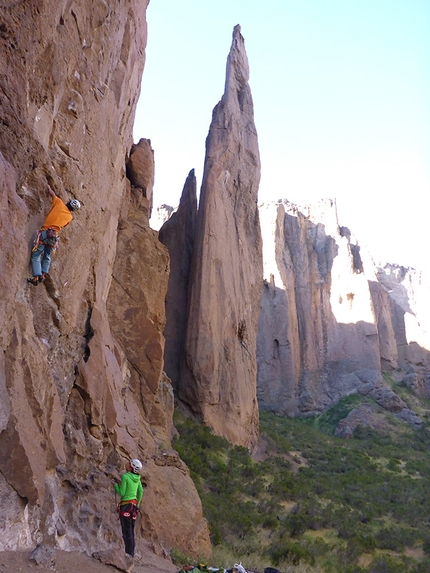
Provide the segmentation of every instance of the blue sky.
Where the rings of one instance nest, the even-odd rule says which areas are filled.
[[[151,0],[148,9],[148,37],[147,56],[133,139],[150,138],[155,152],[154,206],[165,203],[177,206],[186,176],[191,168],[195,168],[199,188],[201,183],[206,139],[213,109],[223,94],[226,62],[234,26],[240,23],[250,65],[250,78],[262,166],[259,202],[282,198],[301,204],[328,197],[337,200],[340,224],[349,227],[363,246],[367,244],[376,258],[421,268],[430,267],[430,258],[427,254],[430,209],[430,0],[199,0]]]

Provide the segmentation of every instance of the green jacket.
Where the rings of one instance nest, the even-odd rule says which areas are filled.
[[[121,502],[136,499],[138,505],[139,505],[143,495],[143,488],[141,482],[140,475],[128,472],[122,475],[121,483],[119,486],[115,482],[114,487],[116,491],[121,497]]]

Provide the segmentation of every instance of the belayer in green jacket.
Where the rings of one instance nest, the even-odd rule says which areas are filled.
[[[139,473],[142,468],[142,463],[137,459],[132,459],[127,463],[126,470],[122,477],[120,485],[114,483],[114,488],[121,498],[119,504],[119,513],[123,538],[125,546],[125,552],[133,557],[135,549],[135,538],[134,531],[135,521],[137,517],[138,508],[143,495],[143,489]]]

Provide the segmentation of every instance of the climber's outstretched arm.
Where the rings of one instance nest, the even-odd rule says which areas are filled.
[[[55,192],[51,189],[49,185],[48,186],[48,191],[51,196],[51,197],[55,197],[56,196]]]

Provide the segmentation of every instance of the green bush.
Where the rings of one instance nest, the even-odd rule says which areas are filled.
[[[352,394],[342,398],[335,405],[319,416],[308,419],[316,427],[322,431],[331,435],[332,435],[339,421],[343,419],[354,409],[363,404],[370,403],[374,405],[376,404],[372,399],[358,394]]]
[[[368,570],[368,573],[405,573],[405,568],[404,564],[400,561],[390,556],[380,556],[373,560]]]
[[[428,538],[423,541],[423,549],[424,553],[426,556],[430,556],[430,539]],[[429,570],[430,572],[430,567]]]
[[[310,552],[302,544],[292,541],[287,541],[273,549],[268,553],[272,562],[276,567],[279,563],[284,562],[290,563],[294,565],[298,565],[302,562],[307,563],[313,563],[314,559]]]
[[[430,559],[424,559],[424,560],[416,565],[411,572],[412,573],[429,573],[430,571]]]
[[[416,545],[420,539],[420,533],[416,530],[409,528],[401,527],[392,525],[393,526],[382,528],[375,535],[375,539],[377,547],[383,549],[392,550],[398,552],[404,551],[406,547],[410,547]]]

